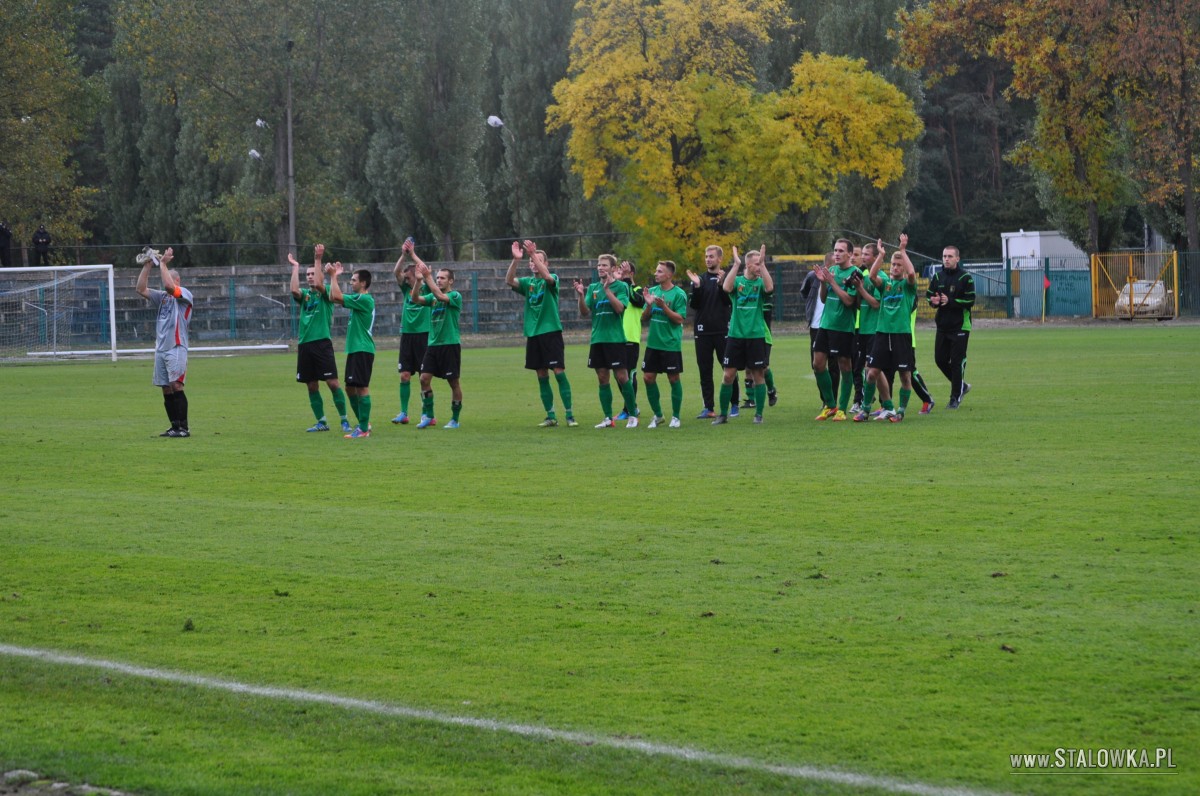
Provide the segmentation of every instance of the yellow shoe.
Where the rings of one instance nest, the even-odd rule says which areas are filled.
[[[814,420],[821,421],[834,417],[836,413],[836,408],[826,407],[822,411]]]
[[[839,421],[845,421],[848,419],[846,413],[842,410],[838,409],[829,419],[836,422]]]

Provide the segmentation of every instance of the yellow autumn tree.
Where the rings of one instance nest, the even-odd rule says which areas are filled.
[[[687,260],[708,244],[739,245],[790,205],[808,209],[825,201],[841,175],[859,172],[881,187],[903,174],[901,143],[920,134],[921,124],[906,96],[859,61],[829,56],[805,56],[794,66],[792,84],[781,93],[757,90],[753,56],[770,42],[770,32],[790,23],[783,0],[580,0],[568,76],[554,88],[555,104],[548,109],[548,127],[570,129],[568,154],[589,198],[598,195],[616,230],[630,235],[630,255],[647,262],[666,257]]]

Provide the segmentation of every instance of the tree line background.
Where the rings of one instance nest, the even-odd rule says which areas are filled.
[[[413,234],[429,259],[506,258],[513,237],[534,237],[555,257],[625,248],[639,256],[701,259],[695,241],[771,242],[772,251],[819,252],[846,231],[894,240],[903,229],[921,250],[957,243],[968,258],[999,257],[1001,231],[1058,227],[1089,252],[1141,246],[1148,223],[1180,249],[1200,250],[1194,195],[1197,142],[1191,115],[1199,85],[1200,0],[931,0],[722,0],[15,0],[0,4],[0,214],[23,244],[45,222],[59,246],[206,242],[203,263],[282,261],[287,241],[286,89],[292,85],[297,238],[302,248],[321,239],[343,260],[376,261],[395,257],[400,239]],[[503,129],[484,124],[490,114],[504,119]]]

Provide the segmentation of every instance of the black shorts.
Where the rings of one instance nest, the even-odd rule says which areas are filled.
[[[366,352],[356,352],[347,355],[345,374],[345,380],[346,386],[351,387],[366,388],[370,385],[375,354]]]
[[[565,368],[565,352],[563,336],[561,330],[537,335],[527,338],[525,368],[531,370],[549,370]]]
[[[725,368],[734,368],[738,370],[753,369],[764,369],[769,366],[769,349],[764,338],[731,338],[727,339],[724,357],[722,363]]]
[[[638,369],[640,349],[640,343],[625,342],[625,355],[624,366],[628,371],[632,372]]]
[[[400,346],[397,366],[398,372],[418,373],[427,348],[428,338],[428,332],[420,332],[418,333],[401,333]]]
[[[886,372],[897,371],[911,371],[915,369],[911,333],[877,333],[867,358],[868,367]]]
[[[331,339],[327,338],[299,344],[297,352],[297,382],[308,383],[338,379],[338,373],[334,351]]]
[[[449,380],[459,378],[461,366],[461,344],[456,344],[428,346],[420,368],[420,373],[429,373],[436,377]]]
[[[852,332],[841,332],[822,328],[818,330],[812,349],[815,352],[825,353],[829,357],[842,357],[853,359],[856,334]]]
[[[588,368],[597,370],[602,369],[614,370],[627,368],[626,363],[626,345],[622,343],[592,343],[589,349]]]
[[[683,361],[681,352],[667,351],[647,347],[641,366],[642,373],[656,373],[679,374],[683,372]]]

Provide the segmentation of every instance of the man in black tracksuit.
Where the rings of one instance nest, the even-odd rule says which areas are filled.
[[[973,277],[959,266],[960,252],[956,246],[946,246],[942,252],[943,268],[931,278],[926,295],[929,304],[936,309],[935,319],[936,331],[934,356],[936,364],[951,383],[950,398],[947,409],[956,409],[972,386],[964,380],[971,321],[971,312],[976,296]]]
[[[724,273],[721,267],[724,252],[721,247],[713,245],[706,248],[705,255],[706,272],[698,276],[689,269],[687,275],[692,285],[689,305],[694,311],[694,337],[696,358],[704,407],[697,418],[715,418],[713,365],[714,356],[718,366],[722,367],[728,328],[732,310],[732,304],[729,294],[724,291],[721,285]],[[738,385],[735,378],[731,404],[735,411],[738,404]]]

